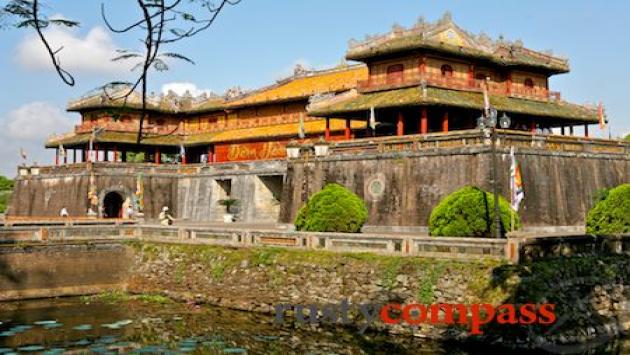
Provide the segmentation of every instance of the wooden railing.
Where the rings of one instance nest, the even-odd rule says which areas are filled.
[[[448,89],[481,92],[482,90],[483,80],[444,76],[431,74],[413,73],[405,73],[404,77],[400,80],[396,82],[388,82],[384,79],[380,80],[376,80],[370,79],[357,82],[357,87],[360,92],[368,92],[381,91],[422,85],[423,81],[428,86]],[[489,84],[489,93],[493,95],[498,95],[539,100],[560,100],[560,92],[551,92],[545,88],[538,87],[530,88],[520,88],[513,85],[508,87],[507,83],[503,83],[491,81]]]

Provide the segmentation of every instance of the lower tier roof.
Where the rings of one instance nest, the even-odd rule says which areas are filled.
[[[422,87],[415,87],[360,94],[351,92],[347,93],[348,98],[344,99],[343,95],[313,104],[309,109],[309,116],[332,117],[345,116],[366,111],[373,107],[376,109],[383,108],[408,107],[413,106],[449,106],[482,110],[484,106],[483,94],[478,92],[461,91],[429,87],[424,95]],[[490,102],[493,107],[500,111],[517,114],[596,123],[598,119],[597,110],[580,105],[573,104],[562,101],[541,101],[502,96],[490,96]]]
[[[153,146],[190,146],[226,142],[273,138],[298,138],[299,123],[288,123],[251,128],[246,128],[226,130],[222,131],[184,135],[180,134],[162,135],[144,135],[141,142],[142,145]],[[91,133],[87,133],[73,133],[49,139],[46,144],[47,149],[61,146],[68,147],[89,144]],[[105,131],[96,137],[94,143],[114,143],[136,145],[137,133],[128,132]],[[304,122],[304,133],[310,135],[323,134],[325,130],[325,119],[318,119]],[[345,127],[345,120],[330,119],[330,131],[342,131]],[[366,128],[367,122],[363,121],[352,121],[351,125],[352,129]]]

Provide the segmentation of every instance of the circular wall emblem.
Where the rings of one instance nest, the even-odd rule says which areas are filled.
[[[370,197],[373,200],[379,200],[384,194],[386,185],[385,184],[385,179],[384,175],[379,173],[375,175],[366,181],[365,190],[366,188],[366,195]]]

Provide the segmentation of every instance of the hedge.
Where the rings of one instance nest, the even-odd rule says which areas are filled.
[[[430,235],[435,236],[480,237],[490,237],[495,226],[494,199],[492,194],[473,186],[465,186],[444,198],[433,210],[430,216],[429,223]],[[501,196],[499,196],[499,204],[501,219],[501,232],[503,236],[511,227],[512,209],[507,201]],[[514,211],[515,229],[519,229],[521,224],[518,214]]]
[[[364,201],[343,186],[334,184],[327,184],[323,189],[312,196],[309,200],[298,212],[295,222],[296,229],[300,231],[327,232],[336,232],[355,233],[359,232],[367,219],[368,212]]]
[[[606,198],[598,202],[589,212],[587,216],[586,227],[587,232],[593,234],[615,234],[630,233],[630,184],[622,184],[608,192]]]
[[[11,191],[0,191],[0,213],[4,213],[8,204],[8,201],[11,194]]]

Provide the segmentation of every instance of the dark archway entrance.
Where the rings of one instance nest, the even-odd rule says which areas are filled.
[[[108,192],[105,196],[103,200],[103,218],[122,218],[122,213],[123,197],[119,193],[115,192]]]

